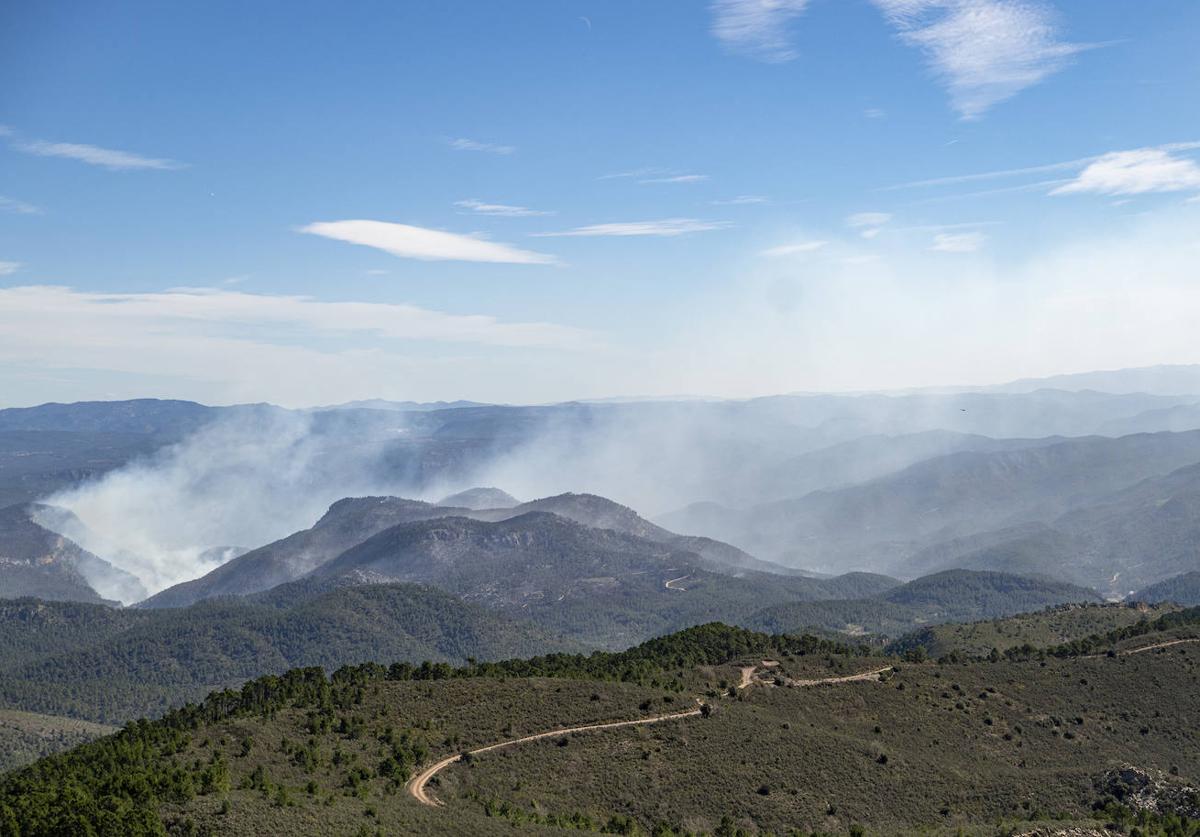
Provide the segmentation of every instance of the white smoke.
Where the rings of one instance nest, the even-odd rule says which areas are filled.
[[[222,419],[145,459],[136,461],[95,481],[57,494],[44,502],[73,511],[86,529],[69,534],[85,548],[137,577],[150,593],[206,573],[232,555],[230,548],[254,548],[312,525],[333,501],[347,496],[400,492],[408,488],[404,472],[386,473],[378,454],[387,437],[358,438],[314,431],[312,415],[264,408]],[[404,417],[398,414],[390,431],[394,438],[405,434]]]

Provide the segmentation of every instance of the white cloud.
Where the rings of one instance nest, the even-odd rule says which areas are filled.
[[[668,237],[727,228],[729,224],[723,221],[709,221],[686,218],[674,218],[651,221],[607,223],[590,225],[564,231],[531,234],[540,237],[637,236],[653,236]]]
[[[398,257],[425,260],[450,260],[480,262],[525,264],[553,264],[557,261],[550,255],[519,249],[505,244],[493,242],[471,236],[407,225],[370,220],[343,220],[330,222],[316,222],[303,227],[299,231],[382,250]]]
[[[1133,150],[1108,153],[1094,160],[1072,181],[1053,190],[1050,194],[1092,193],[1106,195],[1130,195],[1158,192],[1200,190],[1200,167],[1192,160],[1174,156],[1162,148],[1144,148]]]
[[[639,181],[640,183],[647,184],[691,183],[696,182],[700,182],[708,180],[708,175],[700,174],[681,174],[669,176],[644,179]]]
[[[0,261],[0,276],[10,275],[18,271],[22,267],[22,263],[13,261]]]
[[[994,105],[1013,96],[1063,68],[1074,55],[1090,47],[1061,41],[1052,8],[1036,0],[873,0],[887,18],[899,30],[902,41],[923,51],[931,68],[947,87],[954,107],[966,119],[977,118]]]
[[[38,207],[28,203],[1,195],[0,196],[0,211],[8,212],[16,214],[42,214],[42,210]]]
[[[155,293],[98,293],[62,287],[0,287],[0,386],[14,404],[18,387],[45,400],[64,385],[31,383],[35,375],[49,375],[69,381],[75,392],[93,397],[131,397],[150,388],[165,397],[204,397],[215,402],[262,401],[299,405],[374,397],[409,397],[420,392],[435,398],[459,397],[466,389],[494,400],[550,397],[546,381],[554,380],[564,387],[577,378],[579,359],[600,346],[597,336],[585,330],[546,322],[505,322],[491,316],[447,313],[406,304],[322,301],[303,296],[254,294],[225,289],[178,289]],[[545,360],[548,380],[519,380],[533,353]]]
[[[505,155],[513,154],[517,149],[513,146],[496,144],[478,141],[467,138],[456,138],[449,141],[449,145],[456,150],[483,152]]]
[[[670,174],[667,170],[656,167],[643,167],[641,168],[613,173],[601,176],[597,179],[604,180],[615,179],[648,177],[652,175],[661,175]]]
[[[1076,173],[1069,177],[1036,181],[1013,186],[939,197],[930,200],[943,200],[1027,191],[1042,191],[1054,194],[1089,192],[1104,194],[1134,194],[1158,191],[1179,191],[1194,188],[1199,169],[1193,161],[1175,156],[1179,152],[1200,150],[1200,141],[1187,141],[1089,156],[1071,160],[1040,165],[919,180],[886,187],[880,191],[941,186],[1013,178],[1057,172]]]
[[[886,113],[883,109],[877,108],[871,108],[864,110],[863,114],[866,118],[873,119],[882,119],[886,118]]]
[[[112,170],[127,170],[148,169],[167,170],[183,168],[185,164],[170,159],[152,158],[125,151],[103,148],[87,144],[50,142],[38,140],[15,143],[14,147],[23,152],[39,156],[71,159]]]
[[[553,215],[553,212],[536,210],[520,206],[488,203],[474,198],[456,201],[455,206],[471,210],[477,214],[504,217],[528,217]]]
[[[887,223],[892,219],[892,215],[888,213],[878,212],[860,212],[848,216],[845,223],[852,228],[873,227],[877,227]]]
[[[829,242],[822,240],[813,240],[777,246],[762,251],[761,255],[772,257],[779,257],[814,252],[826,246]]]
[[[720,206],[746,205],[768,203],[769,199],[765,196],[753,195],[740,195],[730,199],[716,200],[710,201],[710,204]]]
[[[651,166],[603,175],[597,179],[603,180],[618,179],[638,179],[638,183],[647,184],[688,183],[705,181],[709,179],[708,175],[685,172],[661,167]]]
[[[797,54],[790,44],[789,24],[806,10],[809,0],[714,0],[710,6],[713,17],[711,29],[713,35],[731,51],[772,63],[781,63],[794,59]]]
[[[861,212],[850,215],[846,219],[847,226],[859,230],[862,237],[868,239],[875,238],[881,231],[882,227],[892,219],[892,214],[880,212]]]
[[[963,233],[939,233],[935,235],[930,249],[938,252],[955,253],[968,253],[975,252],[981,248],[986,240],[986,236],[979,232],[967,232]]]
[[[47,320],[61,314],[65,322],[93,318],[98,330],[145,327],[149,333],[213,326],[220,330],[245,328],[260,336],[275,327],[299,327],[316,332],[345,335],[358,334],[393,340],[429,340],[508,346],[566,346],[582,342],[584,331],[545,323],[503,323],[491,316],[449,314],[406,304],[320,301],[307,296],[254,294],[241,291],[185,288],[153,293],[106,293],[79,291],[62,286],[25,286],[0,289],[0,312],[6,329],[18,329],[21,319]],[[46,340],[65,339],[65,328]]]

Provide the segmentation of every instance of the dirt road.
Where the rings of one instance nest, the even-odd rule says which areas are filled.
[[[686,591],[686,588],[676,586],[672,586],[685,580],[690,577],[690,574],[665,581],[664,585],[666,589],[670,589],[682,591]]]
[[[878,669],[845,676],[829,678],[801,680],[786,680],[787,685],[801,687],[808,687],[821,685],[861,681],[877,679],[879,675],[893,670],[894,667],[889,665]]]
[[[575,733],[606,729],[653,724],[701,715],[701,710],[698,706],[694,709],[633,720],[600,723],[557,729],[500,742],[469,751],[471,756],[542,739]],[[443,804],[428,794],[426,787],[429,781],[438,773],[450,765],[462,759],[462,753],[445,758],[424,769],[408,782],[407,789],[412,796],[425,805],[435,806]]]
[[[1139,648],[1128,650],[1121,652],[1122,655],[1128,655],[1146,652],[1185,643],[1200,642],[1200,638],[1183,638],[1155,644]]]
[[[468,751],[471,756],[538,740],[570,734],[597,730],[646,725],[699,716],[702,710],[699,705],[693,709],[632,720],[599,723],[556,729],[500,742]],[[423,769],[407,783],[406,789],[417,801],[428,806],[438,806],[443,804],[428,793],[427,786],[431,779],[444,769],[462,759],[462,753],[446,757]],[[852,675],[813,680],[789,681],[789,685],[809,686],[869,680],[884,672],[892,670],[891,665],[876,670]],[[741,668],[741,677],[738,688],[743,689],[753,684],[753,675],[759,666],[752,665]],[[702,703],[698,697],[695,703]]]

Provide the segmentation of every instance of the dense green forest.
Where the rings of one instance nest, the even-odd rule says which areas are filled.
[[[576,650],[582,646],[538,627],[462,601],[446,593],[415,585],[323,586],[297,582],[258,598],[214,600],[183,609],[120,611],[92,605],[24,600],[0,602],[0,704],[16,708],[114,723],[145,715],[157,715],[188,700],[197,700],[216,688],[234,685],[258,675],[306,666],[334,667],[381,658],[461,663],[470,658],[485,660],[530,655],[550,649]]]

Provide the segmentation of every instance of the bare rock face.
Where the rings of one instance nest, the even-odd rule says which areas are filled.
[[[146,593],[137,579],[84,549],[70,539],[49,528],[43,522],[56,524],[71,513],[39,504],[21,504],[0,509],[0,598],[36,597],[45,599],[115,604],[117,600],[133,601]]]
[[[1145,811],[1161,815],[1175,814],[1189,818],[1200,818],[1200,789],[1185,785],[1180,781],[1156,771],[1146,770],[1126,764],[1120,768],[1108,771],[1097,780],[1097,789],[1122,804],[1139,811]]]

